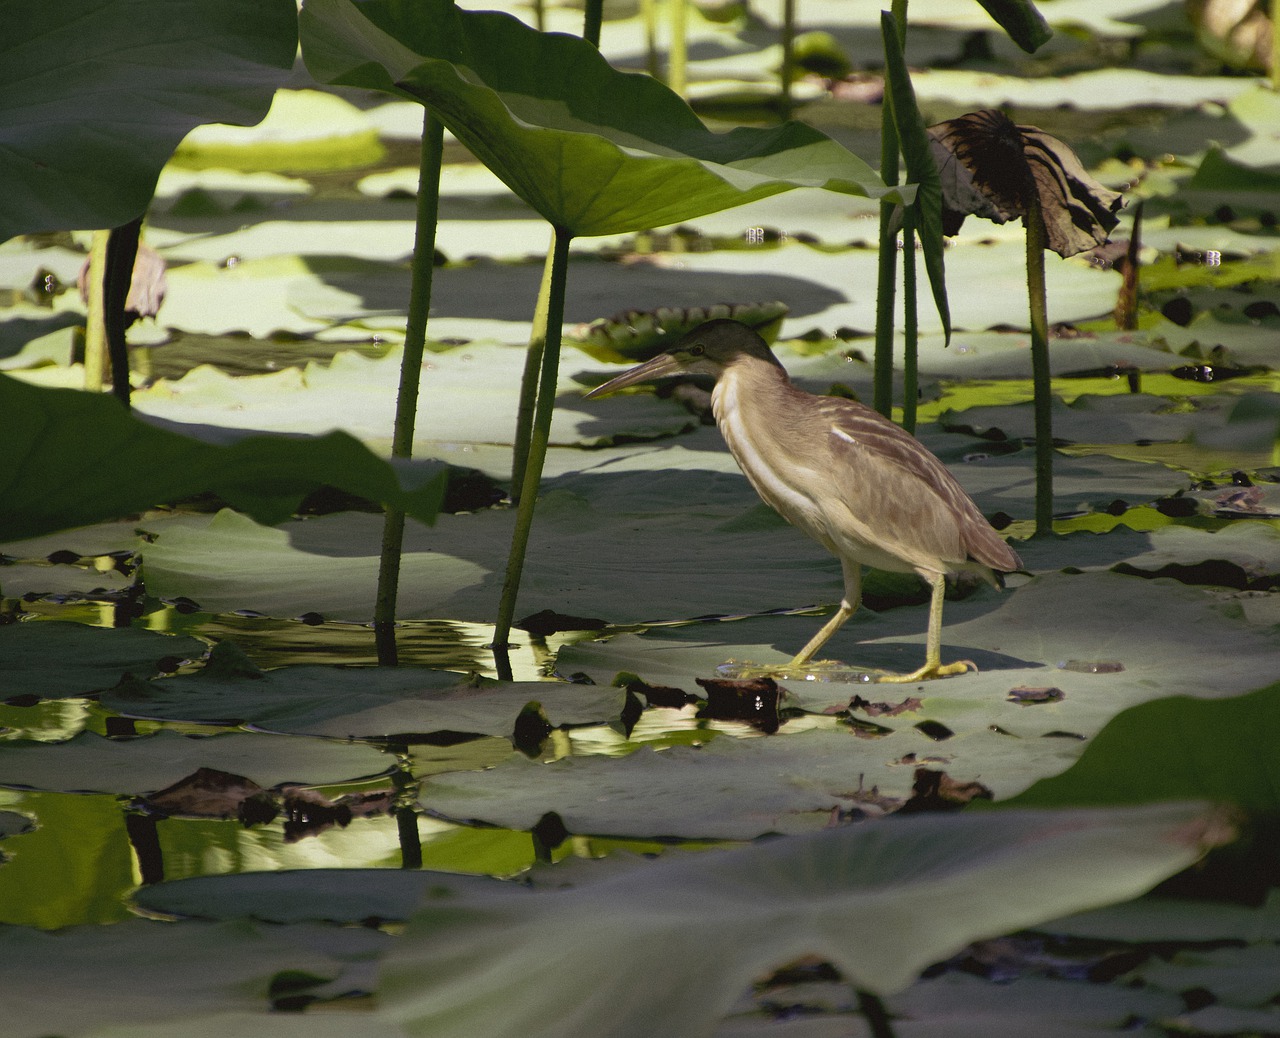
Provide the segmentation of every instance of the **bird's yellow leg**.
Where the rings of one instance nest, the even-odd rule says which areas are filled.
[[[805,646],[787,665],[787,669],[801,667],[809,663],[817,652],[844,623],[850,618],[860,605],[861,595],[861,564],[854,562],[844,563],[842,559],[842,564],[845,586],[844,595],[836,613],[810,640]]]
[[[888,675],[876,678],[877,682],[892,683],[908,683],[964,673],[971,669],[977,671],[977,666],[971,661],[965,660],[943,665],[940,659],[941,626],[945,587],[945,575],[939,574],[931,579],[931,598],[925,662],[921,668],[907,675]]]

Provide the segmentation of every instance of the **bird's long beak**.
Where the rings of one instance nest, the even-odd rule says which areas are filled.
[[[669,353],[662,353],[646,362],[623,373],[584,395],[586,399],[598,397],[643,382],[681,373],[683,369],[679,361]]]

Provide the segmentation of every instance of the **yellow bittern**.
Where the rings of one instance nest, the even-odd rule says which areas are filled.
[[[838,611],[787,665],[787,670],[804,667],[860,605],[862,564],[893,572],[915,572],[932,586],[925,665],[909,675],[889,675],[878,680],[909,682],[961,673],[974,666],[970,661],[941,664],[940,637],[946,575],[968,571],[996,584],[994,572],[1020,569],[1020,558],[995,531],[947,468],[912,436],[874,410],[848,399],[811,394],[796,387],[765,341],[750,328],[733,320],[712,320],[683,337],[672,349],[610,380],[586,395],[595,397],[645,381],[678,374],[701,374],[715,377],[711,406],[719,429],[737,463],[764,502],[840,559],[845,589]]]

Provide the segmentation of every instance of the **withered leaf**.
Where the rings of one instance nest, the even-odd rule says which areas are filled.
[[[270,815],[274,816],[275,812],[271,794],[256,783],[246,777],[202,767],[172,785],[145,798],[145,802],[149,807],[166,815],[199,818],[231,818],[240,816],[247,801],[264,802],[260,806],[271,804]]]
[[[1067,144],[1034,126],[1015,124],[999,110],[985,109],[931,126],[928,131],[942,183],[944,234],[956,234],[967,215],[977,215],[999,224],[1028,215],[1033,197],[1039,200],[1050,248],[1065,258],[1106,243],[1109,232],[1116,226],[1123,199],[1120,193],[1110,190],[1092,178]]]

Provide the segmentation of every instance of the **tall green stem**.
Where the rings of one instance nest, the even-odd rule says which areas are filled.
[[[783,21],[781,39],[782,53],[781,72],[781,99],[786,110],[790,110],[791,102],[792,80],[794,76],[795,57],[794,53],[796,10],[796,0],[783,0]]]
[[[880,202],[875,337],[873,368],[873,407],[887,417],[891,415],[893,398],[893,359],[897,269],[897,235],[893,228],[896,204],[888,202]],[[899,140],[890,100],[887,95],[882,105],[880,178],[888,187],[899,184]],[[907,0],[894,0],[892,8],[899,39],[905,48]],[[885,76],[885,91],[891,90],[889,78]]]
[[[1052,532],[1053,482],[1052,391],[1048,349],[1047,298],[1044,255],[1047,244],[1047,235],[1037,194],[1032,190],[1030,204],[1025,218],[1027,278],[1030,318],[1034,413],[1035,463],[1036,482],[1035,495],[1035,532],[1040,535]]]
[[[544,356],[546,329],[535,316],[521,381],[513,456],[510,498],[514,504],[521,500],[538,395],[538,383]],[[553,233],[544,267],[535,313],[542,316],[548,307],[555,253],[555,237]]]
[[[640,0],[640,7],[645,40],[646,62],[646,72],[655,79],[659,78],[660,68],[657,39],[657,15],[656,6],[657,0]]]
[[[599,48],[603,14],[603,0],[586,0],[584,21],[583,38]]]
[[[443,153],[443,126],[428,109],[424,109],[414,251],[411,270],[411,290],[401,368],[392,445],[392,457],[411,458],[433,277],[440,176]],[[385,514],[374,615],[375,642],[380,666],[395,666],[399,662],[394,634],[405,517],[403,510],[388,507]]]
[[[908,432],[914,433],[916,425],[918,400],[918,310],[916,268],[916,235],[917,203],[904,207],[903,224],[903,301],[904,323],[903,388],[903,404],[902,427]]]
[[[103,316],[105,337],[110,366],[113,394],[129,409],[131,392],[126,334],[126,308],[139,246],[142,216],[137,216],[134,220],[112,229],[108,236],[102,287]]]
[[[511,547],[493,642],[496,669],[500,678],[511,680],[508,644],[535,507],[538,489],[549,443],[551,423],[555,402],[562,331],[569,247],[573,235],[565,229],[556,227],[549,267],[548,289],[535,316],[534,338],[541,334],[545,342],[538,386],[535,415]]]
[[[84,366],[84,390],[92,392],[100,392],[103,386],[107,357],[104,295],[104,277],[109,235],[109,230],[98,230],[93,232],[89,260]]]
[[[687,55],[686,32],[687,7],[686,0],[671,0],[670,6],[671,28],[671,41],[668,65],[667,84],[672,91],[683,97],[686,93],[687,81]]]

